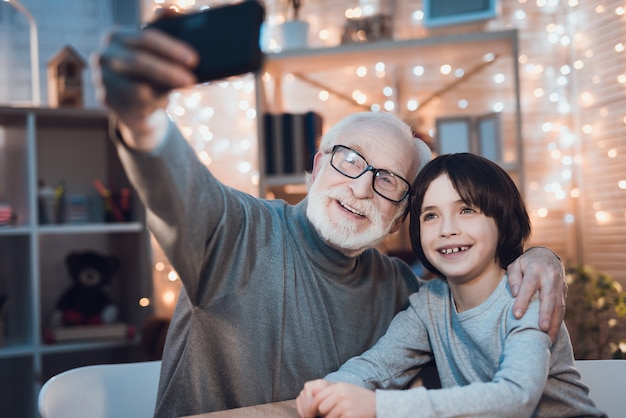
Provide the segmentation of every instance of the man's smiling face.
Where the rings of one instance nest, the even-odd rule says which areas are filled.
[[[355,179],[349,178],[335,170],[330,164],[331,153],[318,153],[315,158],[308,198],[307,216],[324,239],[347,255],[354,255],[377,245],[390,233],[395,231],[400,225],[406,202],[394,203],[377,194],[372,187],[372,172],[367,172]],[[358,137],[353,138],[355,132],[350,132],[342,137],[337,145],[344,145],[357,151],[374,167],[386,169],[406,178],[411,171],[412,154],[414,150],[391,137],[383,127],[376,126],[361,130]]]

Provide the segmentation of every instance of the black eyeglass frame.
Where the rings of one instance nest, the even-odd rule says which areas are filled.
[[[345,176],[352,179],[357,179],[367,172],[372,171],[373,175],[372,180],[372,188],[377,194],[385,199],[395,203],[400,203],[411,194],[411,184],[404,178],[386,169],[376,168],[369,164],[365,158],[357,151],[345,145],[334,145],[331,152],[330,164],[336,171]],[[349,175],[335,166],[333,162],[337,149],[344,149],[354,153],[362,159],[366,166],[361,173],[355,176]],[[376,179],[381,172],[387,173],[393,177],[397,178],[404,182],[407,186],[407,190],[399,200],[395,200],[386,196],[376,189]]]

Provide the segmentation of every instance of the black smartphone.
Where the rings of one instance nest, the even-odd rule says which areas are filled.
[[[185,42],[197,50],[201,60],[195,71],[198,82],[202,83],[245,73],[258,71],[262,65],[263,54],[260,47],[260,31],[264,18],[264,8],[260,2],[255,0],[248,0],[235,4],[218,6],[202,11],[186,14],[168,16],[150,23],[145,27],[159,29]]]

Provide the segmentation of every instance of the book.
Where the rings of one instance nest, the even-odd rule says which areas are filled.
[[[282,114],[276,114],[272,116],[273,130],[273,135],[271,138],[271,152],[273,153],[274,169],[275,167],[274,174],[284,174],[284,161],[283,154],[284,156],[283,143],[283,129]]]
[[[305,170],[310,172],[312,170],[314,157],[319,147],[319,142],[323,133],[323,119],[321,115],[313,111],[310,111],[305,114],[305,141],[304,158],[306,159]]]
[[[294,114],[284,113],[280,115],[282,122],[282,137],[281,139],[283,144],[282,148],[283,152],[282,151],[283,169],[282,174],[292,174],[295,172],[294,167],[294,140],[295,142],[294,133]]]
[[[134,327],[123,323],[117,323],[113,324],[101,324],[91,325],[69,326],[60,326],[47,329],[44,333],[44,342],[49,343],[83,340],[114,339],[131,339],[135,336],[135,331]]]
[[[8,296],[0,293],[0,347],[4,346],[5,340],[5,316],[8,309]]]
[[[300,175],[304,174],[306,170],[307,160],[305,153],[306,145],[305,118],[307,114],[292,114],[292,139],[291,137],[292,145],[292,153],[289,157],[292,159],[293,169],[291,173]]]
[[[66,199],[66,221],[69,223],[87,223],[89,220],[89,199],[87,195],[81,194],[69,194]]]
[[[273,138],[274,134],[273,127],[273,115],[266,112],[263,116],[263,131],[264,139],[263,137],[265,166],[264,173],[267,175],[275,174],[275,170],[274,155],[272,150],[273,144]]]
[[[7,311],[8,303],[8,296],[3,294],[0,294],[0,320],[3,319],[3,318]]]

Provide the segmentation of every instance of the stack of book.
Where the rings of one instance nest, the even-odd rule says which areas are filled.
[[[264,113],[265,159],[265,174],[270,175],[299,175],[311,170],[314,156],[318,147],[318,142],[321,137],[323,121],[321,115],[315,112],[311,111],[303,114],[284,113],[278,114]]]

